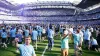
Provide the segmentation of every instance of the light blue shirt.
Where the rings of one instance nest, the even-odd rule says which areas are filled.
[[[97,41],[98,40],[94,39],[91,41],[91,45],[98,45]]]
[[[7,38],[7,33],[5,32],[1,32],[1,37],[3,38]]]
[[[48,29],[48,35],[46,35],[50,38],[53,38],[54,36],[54,31],[52,29]]]
[[[65,38],[61,40],[61,46],[62,50],[64,48],[69,48],[68,40],[69,40],[68,36],[66,37]]]
[[[29,35],[29,30],[25,30],[25,37],[28,37]]]
[[[73,36],[74,40],[74,44],[79,44],[81,38],[80,34],[78,34],[74,33]]]
[[[19,44],[19,46],[20,56],[33,56],[34,53],[35,55],[35,53],[34,49],[32,45],[28,45],[28,46],[24,44]]]
[[[60,28],[60,33],[63,33],[63,28]]]
[[[84,33],[84,39],[86,40],[90,40],[91,34],[91,33],[88,28]]]
[[[32,40],[37,40],[38,32],[35,30],[33,30],[32,33]]]
[[[40,37],[42,33],[42,29],[39,25],[37,32],[38,30],[38,34]]]
[[[11,37],[16,37],[16,29],[12,29],[10,32]]]
[[[22,42],[22,34],[16,34],[16,38],[19,38],[19,41],[17,42]]]
[[[0,35],[2,32],[2,30],[0,30]]]

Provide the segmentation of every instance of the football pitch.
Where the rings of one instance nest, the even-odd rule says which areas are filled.
[[[38,42],[37,44],[38,46],[37,50],[35,50],[36,55],[39,56],[61,56],[61,47],[60,49],[61,42],[60,38],[56,38],[56,36],[54,40],[54,45],[53,50],[49,51],[48,51],[47,47],[48,41],[46,40],[42,42]],[[16,48],[10,45],[9,44],[7,49],[5,49],[0,47],[0,56],[20,56],[19,53],[16,53]],[[100,56],[100,52],[92,51],[90,51],[83,49],[83,55],[81,56]],[[69,56],[73,56],[74,54],[74,49],[72,41],[70,41],[69,46],[70,46],[69,51]]]

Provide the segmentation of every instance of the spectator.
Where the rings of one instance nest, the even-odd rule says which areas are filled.
[[[68,56],[69,44],[68,45],[69,40],[68,42],[69,38],[68,30],[65,30],[61,39],[61,55],[64,56]]]
[[[31,37],[27,37],[26,39],[25,37],[25,43],[23,44],[18,44],[18,38],[15,39],[16,45],[16,47],[18,47],[20,51],[20,56],[36,56],[35,51],[32,45],[30,45],[31,41]]]
[[[38,31],[37,33],[36,28],[33,28],[32,35],[32,45],[35,45],[36,50],[37,48],[37,43]]]
[[[97,40],[92,37],[91,38],[90,42],[91,48],[94,52],[95,51],[99,52]]]
[[[52,48],[54,44],[54,39],[53,41],[54,34],[54,30],[53,32],[52,27],[51,25],[47,31],[48,43],[48,50],[52,50]]]
[[[7,37],[7,33],[4,28],[2,32],[1,31],[2,42],[3,46],[1,47],[7,48],[7,43],[6,45],[7,41],[6,43]]]

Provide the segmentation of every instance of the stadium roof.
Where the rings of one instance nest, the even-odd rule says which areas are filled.
[[[41,1],[58,1],[61,2],[62,1],[70,2],[73,3],[73,5],[82,9],[91,9],[91,10],[97,8],[97,7],[100,7],[100,0],[0,0],[0,7],[5,8],[10,10],[16,10],[22,8],[23,5],[23,3],[25,4],[24,2],[28,2],[28,3],[31,3],[32,1],[34,1],[34,2],[41,2]],[[18,4],[20,2],[20,5]],[[96,5],[96,7],[94,5]],[[25,1],[23,2],[23,1]],[[75,4],[75,3],[77,3]],[[17,1],[17,2],[16,2]],[[77,5],[76,5],[77,4]]]
[[[99,2],[100,4],[100,0],[82,0],[82,2],[76,6],[83,9],[90,7],[94,5],[95,5],[99,6],[96,4],[99,4],[100,6]]]
[[[72,3],[77,4],[78,4],[83,0],[5,0],[8,1],[13,4],[21,4],[25,3],[23,4],[28,3],[32,2],[32,3],[36,2],[40,2],[51,1],[63,1]],[[24,2],[23,3],[23,1],[24,1]]]

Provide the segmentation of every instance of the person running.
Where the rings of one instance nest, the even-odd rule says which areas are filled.
[[[35,51],[32,45],[30,45],[31,41],[31,37],[27,37],[26,39],[25,37],[25,43],[23,44],[18,44],[19,39],[17,38],[15,38],[16,46],[19,50],[20,52],[20,56],[36,56]]]
[[[35,27],[34,26],[31,36],[32,34],[32,45],[35,45],[36,51],[37,49],[37,42],[38,32],[37,32]]]

